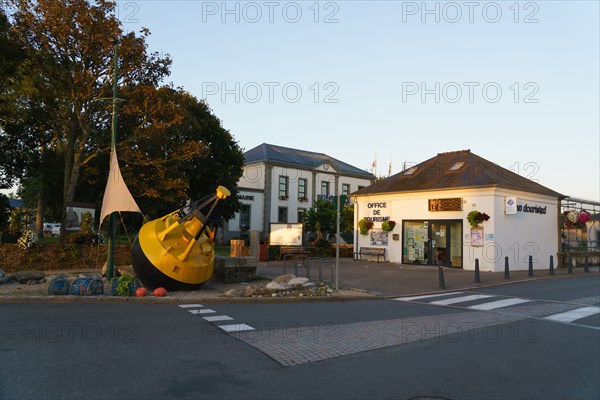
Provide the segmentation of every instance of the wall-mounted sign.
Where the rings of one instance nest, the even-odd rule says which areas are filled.
[[[446,198],[442,199],[428,199],[428,207],[429,211],[433,212],[446,211],[462,211],[462,205],[463,203],[462,198]]]
[[[238,194],[237,197],[239,200],[243,200],[254,201],[254,196],[250,195],[244,195]]]
[[[520,212],[528,213],[541,214],[546,214],[547,210],[547,206],[541,207],[543,206],[531,205],[527,203],[523,204],[520,201],[517,207],[517,211]]]
[[[515,197],[505,197],[505,214],[509,215],[513,215],[517,213],[517,198]]]
[[[370,202],[372,203],[367,203],[367,207],[372,214],[372,216],[366,216],[367,219],[373,222],[382,222],[390,220],[390,216],[381,215],[383,213],[387,213],[389,212],[387,208],[387,202]]]

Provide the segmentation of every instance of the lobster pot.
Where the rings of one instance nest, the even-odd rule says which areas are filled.
[[[74,295],[88,296],[95,295],[100,295],[104,293],[104,287],[103,283],[101,279],[91,278],[80,278],[75,280],[71,286],[71,294]]]
[[[69,281],[62,277],[57,277],[50,282],[48,288],[48,295],[68,295],[70,291],[70,286]]]

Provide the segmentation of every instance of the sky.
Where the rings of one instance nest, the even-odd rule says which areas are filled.
[[[362,169],[370,169],[376,159],[377,175],[387,175],[391,162],[393,174],[401,171],[403,163],[416,164],[443,152],[466,149],[567,196],[600,201],[599,120],[600,55],[599,30],[600,13],[598,1],[314,1],[118,1],[117,11],[125,32],[149,28],[148,50],[171,54],[173,61],[169,81],[205,101],[245,151],[265,143],[325,153]]]

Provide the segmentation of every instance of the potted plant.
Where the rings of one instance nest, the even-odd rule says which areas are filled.
[[[393,230],[396,224],[396,222],[391,220],[390,221],[386,221],[382,222],[382,230],[385,232],[389,232]]]
[[[476,227],[481,223],[490,219],[490,216],[485,213],[478,212],[477,210],[473,210],[467,215],[467,219],[471,227]]]
[[[373,228],[373,222],[367,218],[365,217],[358,221],[360,234],[363,235],[367,235],[369,230]]]

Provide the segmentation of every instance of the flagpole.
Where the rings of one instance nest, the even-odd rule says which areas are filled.
[[[112,36],[108,39],[114,44],[114,66],[112,112],[112,125],[111,148],[111,158],[116,148],[117,132],[117,110],[116,106],[117,100],[117,90],[118,68],[118,46],[119,42],[118,38]],[[116,233],[116,212],[111,212],[109,217],[108,240],[107,267],[107,279],[112,280],[114,273],[114,244]]]

